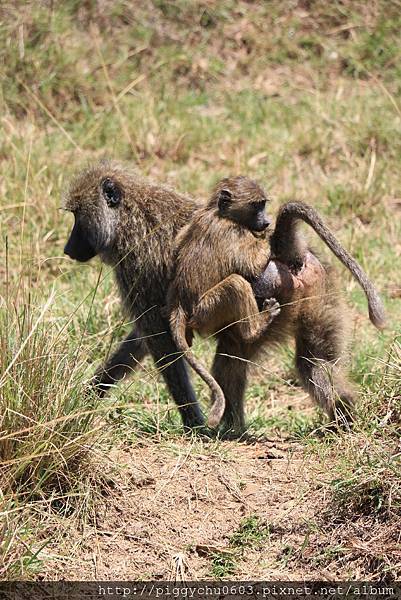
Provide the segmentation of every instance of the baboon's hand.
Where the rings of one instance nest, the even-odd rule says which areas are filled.
[[[276,299],[274,298],[269,298],[265,300],[264,301],[262,307],[262,312],[270,313],[269,314],[270,318],[273,319],[279,315],[281,311],[280,305]]]

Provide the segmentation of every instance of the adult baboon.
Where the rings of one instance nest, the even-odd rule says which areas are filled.
[[[185,361],[177,354],[178,350],[171,336],[168,319],[164,310],[173,252],[173,241],[179,230],[190,218],[196,207],[195,201],[168,188],[148,181],[117,162],[103,161],[81,172],[73,181],[65,199],[65,207],[74,214],[75,222],[64,251],[73,259],[84,262],[98,255],[104,263],[113,266],[121,298],[127,312],[136,325],[107,362],[95,375],[95,384],[100,394],[104,394],[110,386],[134,369],[149,351],[160,369],[171,394],[178,406],[185,427],[192,428],[203,424],[204,420],[188,376]]]
[[[169,291],[169,307],[171,331],[179,349],[183,351],[189,363],[211,387],[213,404],[209,419],[210,426],[217,425],[225,408],[224,394],[216,381],[193,356],[189,348],[193,330],[206,336],[221,332],[231,324],[230,332],[236,343],[242,347],[245,360],[266,340],[281,342],[289,333],[295,336],[297,347],[297,365],[303,385],[332,418],[340,413],[350,417],[353,401],[350,387],[336,362],[340,360],[344,345],[343,316],[339,298],[329,298],[327,294],[328,286],[333,286],[332,293],[337,295],[332,278],[310,251],[297,229],[297,221],[302,220],[310,224],[338,258],[345,264],[363,288],[368,297],[370,319],[378,327],[383,326],[384,314],[378,294],[358,264],[342,247],[312,208],[302,203],[288,203],[281,208],[270,242],[270,259],[265,235],[260,235],[270,224],[265,214],[266,196],[258,184],[246,177],[234,177],[220,181],[206,206],[196,211],[192,219],[179,233],[176,244],[175,271]],[[279,314],[273,296],[279,297],[285,314],[272,326],[273,317]],[[271,308],[265,312],[259,313],[249,280],[253,283],[256,294],[262,302],[262,308]]]

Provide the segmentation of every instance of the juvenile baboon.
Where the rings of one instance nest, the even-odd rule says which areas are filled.
[[[265,213],[266,197],[261,187],[246,177],[241,176],[222,180],[216,187],[207,205],[196,212],[190,222],[178,234],[174,259],[175,271],[169,290],[168,305],[172,335],[179,349],[185,353],[185,358],[212,390],[212,406],[208,420],[209,426],[214,427],[220,422],[225,407],[224,394],[215,380],[191,353],[187,339],[191,340],[193,331],[205,335],[212,335],[232,324],[231,332],[244,344],[259,343],[274,317],[281,311],[274,297],[264,301],[260,312],[249,281],[260,275],[268,260],[268,249],[264,233],[270,223]]]
[[[224,340],[230,324],[230,335],[240,349],[244,359],[250,358],[265,341],[281,341],[290,334],[295,335],[297,350],[297,366],[303,385],[332,418],[341,412],[345,416],[350,417],[353,401],[353,394],[337,363],[341,358],[344,345],[343,311],[331,271],[324,268],[310,251],[297,229],[297,221],[302,220],[311,225],[333,252],[353,274],[367,295],[371,320],[378,327],[383,326],[384,314],[378,294],[358,264],[341,246],[312,208],[302,203],[288,203],[281,208],[270,242],[270,261],[266,237],[257,233],[264,231],[269,224],[264,212],[267,198],[259,185],[244,176],[222,180],[217,186],[208,204],[197,211],[189,224],[180,231],[176,244],[175,271],[169,291],[169,306],[171,331],[179,349],[183,351],[188,361],[212,389],[212,408],[209,418],[209,425],[216,426],[225,409],[224,393],[216,381],[193,356],[189,349],[193,330],[205,335],[217,334]],[[230,404],[229,415],[238,414],[237,421],[241,421],[242,407]],[[262,309],[267,311],[259,314],[250,283],[251,282]],[[275,296],[281,301],[283,311],[279,318]],[[221,382],[228,387],[228,377]]]
[[[191,385],[184,360],[177,355],[178,350],[171,336],[167,317],[162,309],[166,303],[169,272],[172,266],[173,241],[181,227],[187,223],[196,207],[195,201],[166,187],[149,182],[124,166],[114,162],[103,161],[81,172],[72,183],[65,199],[65,207],[74,214],[75,222],[65,248],[65,253],[75,260],[85,262],[97,255],[107,264],[113,266],[122,301],[131,319],[135,321],[135,326],[114,354],[96,374],[94,382],[100,395],[104,394],[110,386],[135,368],[149,351],[150,352],[179,408],[184,426],[190,428],[204,424],[204,420]]]

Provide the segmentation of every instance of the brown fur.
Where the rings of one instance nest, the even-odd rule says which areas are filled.
[[[365,292],[368,302],[370,320],[379,329],[384,328],[385,318],[383,305],[375,288],[355,259],[343,248],[312,207],[300,202],[288,202],[280,208],[274,231],[270,239],[271,259],[265,270],[253,283],[254,292],[261,300],[273,294],[282,304],[281,315],[268,331],[265,341],[282,341],[284,337],[279,327],[282,320],[285,332],[292,323],[292,333],[295,337],[296,347],[296,365],[303,386],[332,419],[351,420],[355,393],[345,374],[344,364],[347,336],[348,318],[335,273],[330,267],[322,265],[307,246],[297,227],[300,220],[309,224],[343,264],[348,268]]]
[[[65,249],[66,253],[75,259],[83,261],[88,260],[97,254],[107,264],[113,266],[122,301],[129,316],[135,323],[134,328],[107,362],[96,374],[94,383],[99,393],[103,394],[116,382],[134,370],[146,354],[150,352],[180,410],[184,426],[190,428],[203,424],[203,418],[188,376],[185,364],[171,336],[165,310],[168,281],[173,261],[173,247],[171,242],[190,218],[197,206],[194,200],[167,187],[151,182],[117,162],[103,161],[79,173],[73,181],[65,199],[65,208],[75,213],[76,222]],[[119,206],[108,206],[102,191],[102,184],[107,179],[113,181],[120,191],[122,197]]]
[[[169,309],[171,330],[177,346],[185,355],[186,359],[212,389],[212,408],[207,422],[213,427],[219,423],[224,411],[224,394],[214,379],[192,354],[187,340],[191,340],[193,331],[205,335],[213,335],[230,326],[232,333],[244,344],[256,343],[260,340],[272,320],[280,311],[275,299],[265,302],[260,314],[249,282],[262,272],[268,261],[268,250],[265,236],[251,228],[257,226],[260,209],[263,213],[266,198],[262,189],[253,181],[245,177],[234,177],[222,181],[217,185],[207,205],[196,212],[188,225],[180,231],[176,242],[175,271],[169,290]],[[222,190],[231,197],[228,206],[219,205]],[[251,207],[255,203],[260,203],[263,208],[255,210]]]
[[[175,260],[173,243],[182,228],[189,223],[199,205],[192,199],[164,186],[149,181],[119,163],[103,161],[83,171],[75,178],[65,199],[65,207],[75,213],[76,221],[64,251],[76,260],[85,261],[98,254],[105,263],[113,266],[122,301],[135,326],[116,351],[96,373],[94,383],[100,395],[135,369],[147,353],[151,353],[155,362],[160,368],[168,387],[180,410],[184,426],[190,428],[203,424],[203,419],[181,355],[171,335],[169,321],[165,312],[167,291]],[[263,261],[255,254],[250,282],[257,297],[264,299],[275,295],[283,303],[293,300],[290,306],[282,306],[281,314],[273,320],[260,343],[246,343],[233,326],[217,334],[217,350],[212,369],[212,375],[223,392],[226,403],[223,417],[226,428],[238,434],[244,429],[243,399],[247,380],[248,362],[266,342],[278,342],[293,334],[296,339],[296,361],[302,383],[330,415],[334,414],[340,396],[345,405],[351,405],[353,394],[340,368],[339,361],[343,358],[345,316],[332,270],[323,266],[316,282],[316,258],[311,259],[305,254],[304,267],[294,273],[288,265],[272,259],[263,272],[267,254],[265,246]],[[108,178],[117,185],[122,197],[119,207],[109,206],[105,201],[102,185]],[[288,233],[288,248],[294,243],[293,228],[285,226],[280,238],[284,245]],[[229,260],[229,256],[209,253],[212,266]],[[209,271],[209,266],[198,258],[194,268]],[[315,300],[301,300],[316,290],[320,290]],[[311,310],[296,308],[309,305]],[[211,330],[219,329],[215,321]],[[240,249],[246,251],[246,243]]]

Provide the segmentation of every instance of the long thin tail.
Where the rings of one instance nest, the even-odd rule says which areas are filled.
[[[225,408],[225,396],[220,386],[211,374],[200,364],[192,353],[186,339],[186,333],[187,319],[181,304],[173,308],[170,313],[170,325],[173,338],[179,350],[183,353],[186,360],[190,365],[209,387],[212,393],[212,404],[208,419],[208,426],[214,428],[219,424],[223,415]]]
[[[378,329],[382,329],[385,325],[385,312],[382,302],[376,289],[359,264],[341,245],[324,223],[316,211],[308,205],[301,202],[288,202],[281,207],[277,218],[275,230],[270,241],[272,252],[276,258],[280,259],[280,255],[283,251],[281,247],[285,240],[290,241],[294,238],[297,221],[301,220],[310,225],[335,255],[351,272],[363,289],[367,298],[369,311],[369,316],[371,321]],[[288,258],[288,250],[286,255]]]

